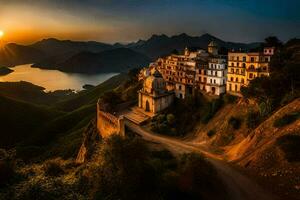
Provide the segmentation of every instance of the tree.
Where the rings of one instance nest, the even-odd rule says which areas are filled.
[[[171,54],[173,54],[178,55],[179,53],[177,49],[173,49],[171,52]]]
[[[265,39],[265,46],[268,47],[280,47],[282,46],[282,42],[275,36],[270,36],[266,38]]]

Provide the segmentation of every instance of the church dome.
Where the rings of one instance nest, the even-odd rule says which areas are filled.
[[[164,92],[166,89],[166,84],[161,74],[158,70],[155,70],[153,74],[147,78],[146,79],[144,83],[144,91],[148,93],[154,93],[152,92],[160,93]]]
[[[208,45],[208,47],[217,47],[218,45],[215,41],[211,41]]]

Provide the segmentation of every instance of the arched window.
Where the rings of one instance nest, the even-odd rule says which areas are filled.
[[[238,78],[236,78],[236,82],[238,82]]]

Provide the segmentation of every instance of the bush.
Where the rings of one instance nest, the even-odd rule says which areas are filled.
[[[173,125],[175,122],[175,116],[172,114],[168,114],[167,117],[167,121],[169,125]]]
[[[156,178],[155,171],[149,163],[150,152],[142,139],[137,138],[131,139],[122,137],[117,135],[114,135],[105,140],[101,148],[99,159],[99,167],[95,168],[95,171],[90,173],[100,177],[94,177],[91,190],[91,199],[99,198],[102,199],[141,199],[146,196],[150,197],[154,195],[153,191],[156,187]]]
[[[46,175],[49,176],[58,176],[64,173],[64,170],[62,166],[62,160],[60,158],[56,158],[58,159],[49,160],[44,163],[43,168],[45,172]]]
[[[238,130],[240,128],[241,124],[241,119],[240,119],[236,117],[231,117],[228,122],[235,130]]]
[[[11,155],[7,153],[4,149],[0,149],[0,186],[8,183],[10,179],[14,176],[15,172],[15,162]]]
[[[221,180],[218,176],[218,174],[212,164],[198,154],[192,153],[183,155],[179,163],[178,171],[179,175],[179,191],[183,191],[187,197],[181,199],[227,199],[227,195]]]
[[[227,104],[231,104],[236,102],[238,98],[238,97],[228,94],[225,94],[223,97],[225,103]]]
[[[214,136],[216,133],[214,129],[211,130],[210,129],[207,133],[207,136],[210,137]]]
[[[300,137],[299,135],[295,135],[289,134],[279,137],[276,141],[276,142],[279,147],[283,152],[285,156],[286,159],[290,162],[299,162],[300,160]]]
[[[300,115],[300,112],[295,112],[293,113],[287,114],[282,117],[275,120],[273,124],[273,126],[279,128],[277,127],[282,127],[288,125],[292,123],[298,119],[299,119]]]

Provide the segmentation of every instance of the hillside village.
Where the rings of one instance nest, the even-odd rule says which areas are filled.
[[[106,112],[105,103],[103,106],[101,101],[98,102],[97,113],[97,124],[99,132],[103,137],[107,137],[112,134],[122,132],[121,135],[125,135],[125,124],[124,120],[126,119],[136,124],[142,124],[173,104],[174,98],[185,99],[196,95],[196,93],[201,93],[216,98],[227,93],[231,95],[241,96],[241,88],[246,87],[251,81],[257,77],[269,77],[269,64],[271,60],[271,56],[275,54],[275,47],[264,47],[262,52],[245,52],[232,50],[226,55],[218,55],[218,44],[213,41],[208,44],[207,50],[190,51],[186,47],[182,55],[174,54],[158,59],[147,67],[142,69],[138,74],[138,80],[142,83],[143,87],[138,92],[138,106],[118,108],[112,113]]]
[[[0,200],[300,200],[300,0],[9,0],[0,0]]]
[[[116,106],[110,111],[105,103],[99,100],[97,105],[97,128],[102,138],[109,138],[116,133],[125,138],[135,133],[147,140],[160,142],[164,144],[170,145],[174,142],[176,147],[176,140],[164,141],[151,135],[159,133],[163,135],[172,135],[179,122],[182,118],[174,113],[173,109],[184,110],[185,108],[183,104],[178,103],[178,101],[193,99],[197,101],[204,97],[205,101],[220,102],[220,99],[225,99],[225,107],[217,108],[211,116],[202,124],[193,123],[193,116],[188,124],[190,133],[184,132],[189,137],[177,145],[194,145],[203,153],[216,152],[212,155],[208,153],[208,157],[223,159],[238,163],[251,173],[259,173],[258,180],[266,184],[265,179],[259,177],[272,177],[282,176],[281,181],[286,182],[287,187],[293,188],[293,196],[299,193],[297,178],[287,184],[290,175],[298,173],[298,168],[286,163],[267,169],[266,166],[261,166],[260,162],[269,163],[270,155],[275,156],[271,149],[283,136],[283,130],[275,130],[271,128],[276,121],[294,114],[295,118],[290,123],[294,124],[286,133],[299,133],[299,98],[278,112],[283,114],[278,114],[260,125],[261,121],[268,119],[269,113],[265,117],[255,98],[246,99],[247,91],[248,86],[252,88],[251,82],[257,78],[266,78],[270,76],[270,63],[276,51],[276,47],[265,47],[260,51],[253,52],[231,51],[226,55],[218,55],[218,45],[214,42],[210,42],[207,50],[189,51],[187,47],[182,54],[174,54],[158,59],[137,73],[137,79],[141,86],[136,97],[137,104],[130,102],[124,102]],[[83,144],[77,158],[78,163],[84,163],[88,152],[87,146]],[[254,150],[256,145],[262,145],[259,151]],[[191,115],[199,115],[196,111],[189,111]],[[268,199],[271,197],[256,197],[260,199]],[[262,139],[258,134],[266,134]],[[276,193],[282,191],[275,187]],[[186,106],[195,107],[193,103]],[[247,118],[246,123],[241,120]],[[270,142],[269,147],[265,144]],[[200,110],[200,120],[202,115]],[[161,120],[166,120],[163,124]],[[290,196],[289,192],[285,194]]]
[[[0,168],[0,199],[103,199],[177,199],[263,199],[298,200],[300,195],[299,164],[300,121],[299,82],[299,40],[293,39],[283,45],[273,40],[261,48],[243,52],[238,48],[223,55],[217,42],[211,41],[206,50],[194,50],[187,48],[180,53],[176,52],[170,55],[162,56],[145,68],[132,69],[127,73],[122,73],[97,86],[85,90],[75,94],[70,91],[44,92],[43,88],[26,82],[0,84],[0,108],[6,115],[0,119],[5,123],[4,130],[10,134],[1,135]],[[34,130],[36,123],[41,124]]]

